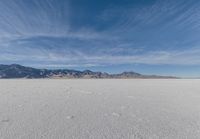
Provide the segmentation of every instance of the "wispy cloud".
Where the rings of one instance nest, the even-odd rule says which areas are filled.
[[[200,46],[200,42],[199,38],[200,32],[200,2],[196,0],[186,1],[188,0],[180,0],[176,1],[172,0],[165,1],[161,0],[157,0],[147,3],[131,1],[127,4],[115,4],[115,1],[107,3],[103,6],[93,5],[97,8],[91,8],[86,12],[80,13],[81,5],[76,9],[72,9],[73,6],[71,0],[29,0],[31,1],[21,0],[16,1],[10,0],[0,0],[0,63],[19,63],[27,65],[34,65],[50,67],[90,67],[103,65],[122,64],[150,64],[189,65],[200,65]]]
[[[179,51],[154,51],[146,52],[141,54],[123,55],[114,55],[106,54],[101,52],[90,55],[87,54],[80,51],[65,53],[61,54],[60,52],[56,53],[56,52],[52,53],[51,51],[44,50],[39,52],[35,51],[29,50],[32,51],[32,55],[26,54],[25,53],[20,55],[21,54],[6,53],[0,56],[0,61],[1,63],[6,61],[7,62],[11,61],[24,63],[26,65],[31,65],[30,62],[33,65],[41,65],[41,67],[51,67],[49,66],[56,67],[90,67],[103,65],[107,65],[128,64],[152,64],[156,65],[160,64],[177,65],[200,65],[200,49],[197,47],[195,47],[190,49]],[[44,64],[36,64],[34,63],[39,63],[37,62],[42,63]]]

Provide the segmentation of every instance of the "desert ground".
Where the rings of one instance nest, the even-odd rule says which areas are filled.
[[[110,79],[62,79],[12,79],[10,80],[0,80],[0,139],[200,139],[200,80],[186,79]]]

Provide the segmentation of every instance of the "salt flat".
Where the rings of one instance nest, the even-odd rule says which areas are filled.
[[[39,80],[17,80],[0,80],[0,139],[164,139],[200,139],[200,80],[196,80],[154,79],[143,80],[143,79],[128,80],[123,79],[119,80],[113,79],[100,79],[94,80],[90,79],[68,80],[62,80],[58,79],[50,80],[43,79]]]

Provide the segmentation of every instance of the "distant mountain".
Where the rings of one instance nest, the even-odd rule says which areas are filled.
[[[121,79],[125,78],[175,78],[177,77],[167,76],[148,75],[144,75],[134,72],[125,72],[118,74],[110,74],[103,72],[94,72],[89,70],[81,71],[65,69],[47,70],[49,69],[39,69],[28,67],[22,66],[17,64],[14,64],[10,65],[0,65],[0,78],[4,79],[15,78],[117,78]]]

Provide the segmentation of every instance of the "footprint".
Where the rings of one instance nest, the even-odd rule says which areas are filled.
[[[140,134],[136,132],[136,134],[135,132],[132,136],[133,139],[143,139],[143,136]]]
[[[9,119],[2,119],[1,122],[6,123],[10,121]]]
[[[123,110],[127,109],[129,107],[127,106],[121,106],[120,109]]]
[[[19,108],[23,107],[23,105],[19,104],[18,106]]]
[[[66,89],[65,92],[69,94],[71,94],[71,92],[72,88],[70,87]]]
[[[83,94],[89,94],[87,95],[93,94],[93,92],[82,90],[79,91]]]
[[[68,119],[72,119],[76,118],[72,115],[73,116],[67,116],[66,118]]]
[[[120,117],[122,115],[119,113],[113,112],[112,115],[116,117]]]
[[[135,97],[133,96],[126,96],[131,99],[135,99]]]
[[[134,114],[131,115],[132,118],[136,118],[138,116]]]

